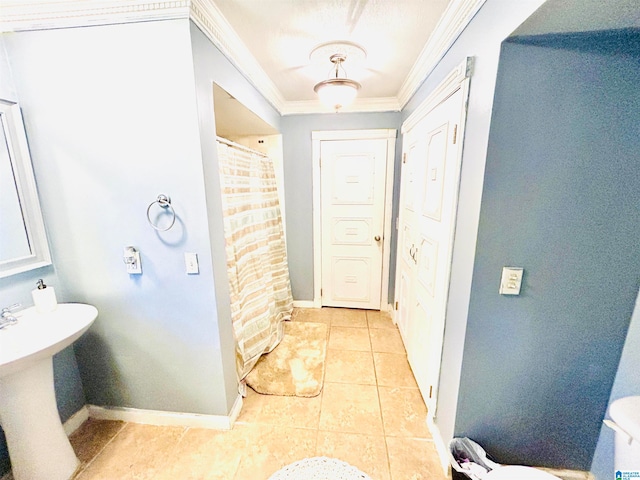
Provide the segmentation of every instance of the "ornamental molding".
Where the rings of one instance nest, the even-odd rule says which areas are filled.
[[[26,3],[15,0],[4,0],[0,5],[0,32],[13,32],[164,20],[179,19],[191,19],[280,114],[285,115],[328,112],[317,100],[303,101],[286,101],[277,87],[268,76],[212,0],[185,0],[163,1],[126,0],[56,1],[42,1],[35,3]],[[374,98],[359,98],[343,112],[370,112],[399,111],[405,106],[486,0],[454,0],[446,10],[402,85],[396,97]]]
[[[487,0],[454,0],[447,8],[431,36],[424,47],[397,94],[400,105],[404,107],[423,82],[426,79],[482,6]]]

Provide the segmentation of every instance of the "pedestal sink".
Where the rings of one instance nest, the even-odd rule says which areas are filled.
[[[68,480],[74,473],[79,463],[65,433],[58,414],[54,390],[52,357],[78,339],[91,325],[99,313],[92,305],[68,303],[59,305],[53,313],[40,314],[32,307],[18,313],[19,322],[0,331],[0,423],[5,433],[15,480]]]

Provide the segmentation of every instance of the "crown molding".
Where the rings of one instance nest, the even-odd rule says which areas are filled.
[[[224,17],[212,0],[176,0],[170,1],[124,0],[61,1],[53,0],[26,3],[16,0],[0,0],[0,32],[38,30],[174,19],[191,19],[281,115],[331,113],[317,101],[287,101]],[[344,108],[342,112],[371,112],[400,111],[407,103],[486,0],[454,0],[448,7],[402,85],[396,97],[372,98],[358,98],[349,108]]]
[[[380,97],[378,98],[358,98],[349,106],[340,109],[340,113],[389,112],[397,112],[401,110],[397,97]],[[335,113],[333,110],[323,105],[317,100],[311,100],[307,101],[289,101],[285,103],[282,110],[280,110],[281,115],[309,114],[330,113]]]
[[[91,26],[144,21],[177,19],[189,17],[189,0],[162,1],[100,0],[76,2],[44,1],[27,3],[23,2],[4,0],[0,6],[0,32],[9,32]]]
[[[277,111],[281,113],[287,103],[279,90],[267,75],[257,61],[215,4],[209,0],[190,0],[191,19],[256,88]]]
[[[474,57],[466,57],[457,67],[453,69],[429,95],[411,114],[403,123],[401,129],[401,133],[404,134],[411,129],[446,98],[459,89],[463,81],[472,75]]]
[[[448,7],[428,40],[398,92],[398,99],[402,108],[404,107],[423,82],[433,70],[454,42],[470,22],[474,16],[487,0],[454,0]]]

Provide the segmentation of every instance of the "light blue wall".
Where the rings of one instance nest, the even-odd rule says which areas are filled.
[[[474,57],[473,73],[471,77],[464,142],[458,208],[447,313],[447,324],[445,328],[437,411],[434,422],[446,444],[453,437],[459,385],[474,260],[484,173],[492,106],[501,42],[521,23],[542,4],[544,0],[524,1],[488,0],[439,63],[401,113],[404,121],[451,71],[468,56]]]
[[[229,363],[229,350],[221,345],[220,331],[226,330],[217,314],[202,160],[200,148],[189,21],[181,20],[16,33],[6,36],[7,51],[24,115],[56,268],[62,298],[96,305],[100,314],[91,330],[77,343],[76,351],[89,404],[208,414],[227,415],[234,394],[222,366]],[[147,224],[146,208],[161,192],[170,195],[178,218],[170,232],[158,233]],[[123,246],[134,245],[141,251],[143,276],[128,276],[122,260]],[[186,276],[183,253],[197,252],[200,262],[200,274]]]
[[[85,404],[85,400],[73,347],[69,347],[58,354],[54,356],[54,378],[57,404],[61,419],[65,421]],[[41,278],[49,285],[55,285],[58,301],[73,301],[60,286],[54,266],[48,266],[6,278],[0,279],[0,308],[20,302],[25,307],[33,306],[31,291],[35,287],[36,281]],[[12,74],[4,44],[4,38],[0,36],[0,98],[20,103],[20,99],[16,93]],[[0,430],[0,476],[9,471],[10,467],[8,453],[4,436]],[[52,253],[54,263],[56,254]],[[4,236],[11,232],[2,232]],[[48,229],[47,219],[45,223]]]
[[[400,129],[400,114],[392,112],[386,113],[353,113],[290,115],[282,117],[281,130],[283,141],[285,200],[287,219],[287,244],[293,299],[299,301],[312,301],[314,296],[313,245],[313,236],[312,149],[311,132],[325,130],[341,130],[391,128]],[[401,145],[398,140],[396,147],[396,166],[401,154]],[[391,251],[395,253],[395,242]]]
[[[206,188],[206,199],[208,215],[208,229],[211,240],[210,250],[216,287],[217,318],[226,320],[218,323],[228,405],[230,409],[237,395],[237,379],[235,361],[235,343],[231,323],[230,302],[225,252],[225,244],[215,130],[213,91],[213,84],[216,83],[263,120],[275,128],[279,128],[280,116],[277,112],[218,50],[192,22],[191,30],[199,129],[203,171]]]
[[[637,174],[637,153],[640,148],[637,78],[640,73],[638,59],[627,55],[605,55],[584,50],[566,50],[551,41],[551,48],[511,43],[503,45],[493,113],[461,379],[455,433],[459,436],[470,436],[484,446],[498,461],[589,470],[638,290],[640,263],[636,240],[640,234],[637,210],[640,199],[640,178]],[[522,294],[517,297],[500,296],[497,291],[502,266],[524,266],[525,272]]]

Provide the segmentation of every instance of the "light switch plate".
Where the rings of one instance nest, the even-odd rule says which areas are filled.
[[[519,267],[503,267],[500,285],[499,293],[503,295],[519,295],[520,293],[524,269]]]
[[[197,255],[196,253],[184,253],[185,258],[186,274],[199,274],[199,267]]]

